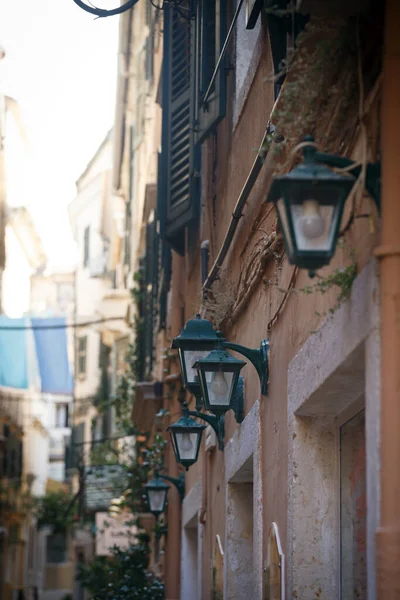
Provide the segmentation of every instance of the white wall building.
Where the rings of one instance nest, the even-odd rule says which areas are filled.
[[[78,262],[75,274],[75,322],[82,325],[74,329],[75,337],[75,398],[71,453],[75,458],[74,467],[91,464],[91,448],[93,439],[99,441],[115,434],[115,429],[112,408],[100,414],[96,407],[96,400],[106,400],[110,397],[115,379],[112,375],[118,362],[117,356],[122,346],[127,347],[129,329],[125,319],[130,298],[129,291],[120,287],[123,277],[119,260],[123,243],[124,230],[122,221],[124,214],[122,199],[112,193],[112,161],[113,139],[110,131],[76,183],[77,194],[69,207],[70,222],[77,247]],[[83,529],[77,532],[74,544],[75,562],[92,557],[93,549],[91,532]],[[78,489],[78,477],[74,475],[73,482],[74,492]],[[82,592],[77,583],[76,598]]]
[[[6,230],[6,264],[2,279],[2,308],[4,313],[11,318],[17,318],[21,317],[30,310],[31,287],[30,282],[31,275],[41,268],[45,266],[47,259],[40,239],[34,228],[29,212],[25,207],[10,208]]]

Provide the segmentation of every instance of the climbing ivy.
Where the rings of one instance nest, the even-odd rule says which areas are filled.
[[[317,275],[317,280],[312,284],[300,289],[299,291],[308,295],[308,294],[317,293],[324,294],[335,288],[339,288],[339,291],[333,306],[329,308],[328,313],[333,314],[349,296],[350,294],[353,283],[357,275],[357,266],[355,262],[353,262],[346,267],[342,268],[337,268],[328,275],[323,277]],[[320,317],[325,316],[326,313],[322,314],[316,311],[316,315]]]
[[[47,492],[44,496],[35,500],[33,506],[33,513],[37,520],[37,527],[40,529],[46,526],[51,526],[53,529],[53,533],[63,533],[70,529],[76,519],[76,504],[73,503],[73,496],[66,490]]]

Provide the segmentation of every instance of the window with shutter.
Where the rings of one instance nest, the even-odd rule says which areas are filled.
[[[150,6],[148,13],[148,15],[146,11],[146,23],[149,28],[149,34],[146,40],[145,49],[145,74],[146,80],[152,82],[154,75],[154,60],[155,38],[155,22],[154,17],[152,13],[151,6],[150,2],[146,3]]]
[[[134,168],[134,161],[135,157],[134,152],[134,137],[135,135],[134,128],[131,124],[129,131],[129,196],[126,203],[124,248],[124,265],[130,266],[131,258],[131,240],[132,218],[132,207],[134,200],[135,185],[134,180],[135,173]]]
[[[166,324],[167,304],[167,295],[169,291],[172,267],[172,262],[171,247],[169,243],[165,238],[163,229],[165,222],[163,215],[165,208],[163,203],[162,182],[162,178],[158,177],[158,181],[156,219],[159,240],[159,268],[158,291],[157,305],[159,310],[158,329],[164,329]],[[159,152],[158,157],[158,172],[161,173],[161,155]]]
[[[159,331],[166,328],[167,312],[167,304],[168,294],[170,287],[170,283],[172,272],[172,261],[171,250],[168,243],[162,240],[160,255],[160,269],[159,280],[158,303],[159,316],[158,321],[158,329]]]
[[[65,562],[67,558],[67,540],[65,532],[59,532],[48,535],[46,539],[46,562],[52,564],[57,564]]]
[[[101,426],[102,427],[101,432],[101,436],[103,439],[107,439],[111,437],[112,432],[113,428],[112,424],[113,418],[113,408],[112,406],[108,406],[103,414]]]
[[[157,224],[155,219],[147,224],[146,237],[145,278],[145,284],[144,289],[145,293],[144,316],[143,314],[144,324],[144,339],[145,379],[149,379],[151,375],[153,364],[154,325],[156,318],[156,314],[158,282],[158,243]]]
[[[90,226],[86,226],[84,230],[83,251],[83,267],[87,267],[89,265],[90,253]]]
[[[17,473],[16,475],[18,479],[21,479],[23,471],[23,445],[22,441],[18,441],[17,444]]]
[[[215,78],[212,80],[226,36],[226,0],[216,0],[212,3],[208,0],[198,0],[196,18],[195,68],[197,83],[197,89],[196,93],[197,99],[195,110],[195,142],[200,144],[224,117],[226,110],[226,57],[222,60]]]
[[[164,209],[163,213],[164,223],[162,229],[163,235],[178,253],[185,254],[185,226],[198,214],[200,183],[199,179],[200,157],[199,150],[195,148],[193,127],[195,90],[193,62],[194,54],[194,22],[186,16],[185,8],[190,9],[190,0],[187,1],[187,7],[175,7],[167,3],[164,12],[164,39],[162,104],[163,112],[162,135],[162,162],[159,177],[162,181],[162,190]]]
[[[68,453],[67,459],[69,464],[68,468],[77,468],[82,465],[84,448],[84,430],[85,424],[81,423],[72,427],[71,438],[70,450]]]

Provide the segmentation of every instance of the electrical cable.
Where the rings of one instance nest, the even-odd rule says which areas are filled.
[[[43,325],[35,326],[31,325],[21,326],[9,326],[11,327],[0,326],[0,331],[13,331],[36,330],[52,330],[74,328],[86,327],[111,321],[124,321],[126,317],[122,316],[114,316],[116,317],[111,317],[99,319],[93,321],[89,321],[78,323],[68,323],[57,325]]]
[[[80,8],[100,18],[112,16],[121,14],[132,8],[139,0],[129,0],[119,7],[114,9],[104,9],[98,8],[94,6],[89,6],[81,0],[73,0]]]
[[[264,163],[270,146],[268,139],[271,133],[269,122],[268,124],[249,174],[240,193],[232,215],[230,224],[224,238],[222,245],[213,265],[202,287],[203,292],[210,289],[214,281],[218,278],[219,272],[227,254],[236,231],[237,227],[242,216],[243,209],[252,190]]]

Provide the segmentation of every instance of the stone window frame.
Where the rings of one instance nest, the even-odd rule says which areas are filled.
[[[380,478],[379,452],[380,434],[380,346],[379,323],[379,286],[377,262],[372,259],[355,280],[350,297],[337,311],[324,322],[318,332],[312,335],[292,360],[288,370],[288,516],[287,539],[287,597],[308,597],[320,588],[321,597],[339,598],[339,553],[340,545],[338,512],[329,504],[337,482],[329,481],[329,477],[319,479],[319,484],[328,493],[319,495],[317,506],[313,489],[311,510],[313,517],[322,516],[322,521],[314,526],[314,519],[307,521],[307,539],[311,537],[314,543],[314,555],[331,554],[331,571],[327,576],[327,569],[322,569],[317,557],[315,564],[305,556],[308,540],[304,546],[304,526],[307,515],[307,487],[302,484],[302,478],[307,476],[306,454],[314,451],[309,437],[316,444],[327,447],[332,432],[335,439],[330,441],[332,448],[337,448],[337,430],[342,416],[357,405],[361,381],[365,400],[367,471],[367,550],[368,600],[376,599],[376,556],[375,533],[379,520]],[[335,545],[332,549],[324,548],[322,542],[323,531]],[[326,464],[326,473],[333,469],[338,473],[337,456],[333,456],[331,465]],[[361,359],[363,366],[362,372],[356,371]],[[311,581],[314,590],[306,588]]]
[[[187,546],[185,537],[187,528],[193,528],[193,524],[197,522],[197,536],[198,540],[197,553],[197,579],[196,586],[198,599],[202,599],[202,562],[203,540],[203,527],[200,522],[200,516],[202,500],[202,479],[199,479],[185,496],[182,507],[181,553],[181,600],[186,600],[188,597],[188,591],[191,581],[187,579],[187,559],[188,559],[186,551]]]
[[[262,486],[261,451],[260,401],[257,400],[241,424],[236,430],[233,436],[225,445],[225,516],[224,563],[224,598],[230,598],[228,591],[230,556],[231,549],[229,542],[230,525],[229,521],[230,517],[229,512],[231,488],[230,483],[235,483],[235,478],[242,468],[252,460],[253,472],[253,575],[254,575],[252,600],[262,600],[263,596],[263,509]]]

